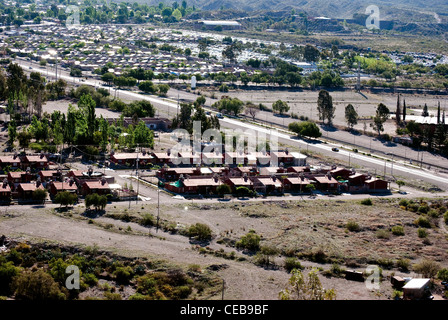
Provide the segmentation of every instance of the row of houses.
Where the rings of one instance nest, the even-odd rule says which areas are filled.
[[[2,180],[2,184],[0,188],[0,200],[4,202],[13,199],[25,200],[26,199],[32,199],[33,192],[38,189],[46,189],[52,198],[60,192],[65,191],[75,193],[82,196],[94,193],[107,195],[121,189],[121,186],[114,183],[114,178],[109,176],[104,176],[101,172],[74,170],[70,170],[65,176],[62,170],[43,170],[33,174],[29,171],[12,171],[7,174],[0,176]]]
[[[19,155],[17,154],[4,156],[0,156],[0,170],[4,170],[7,169],[11,170],[22,169],[26,170],[28,168],[32,170],[39,169],[44,169],[48,168],[50,161],[49,163],[48,157],[42,153],[37,155]]]
[[[176,193],[185,194],[201,194],[205,195],[217,193],[217,189],[220,185],[227,184],[235,193],[239,187],[244,187],[262,194],[273,193],[296,193],[309,192],[311,188],[319,191],[332,193],[343,192],[365,193],[374,192],[383,192],[389,190],[389,182],[367,174],[359,173],[343,168],[334,168],[328,171],[324,169],[313,170],[308,166],[302,167],[268,167],[264,168],[246,167],[175,168],[161,168],[157,173],[158,178],[163,182],[166,189]]]
[[[195,165],[218,165],[225,164],[231,166],[243,165],[256,166],[268,166],[272,165],[291,166],[301,166],[306,165],[306,156],[297,152],[282,151],[274,152],[258,152],[250,153],[228,152],[207,152],[195,153],[190,151],[180,152],[155,152],[125,153],[110,153],[110,161],[117,165],[136,166],[137,162],[141,167],[150,164],[165,165],[184,165],[188,166]]]

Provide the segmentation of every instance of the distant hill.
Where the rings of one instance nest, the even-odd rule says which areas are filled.
[[[298,9],[302,11],[306,11],[310,16],[324,16],[332,18],[351,18],[354,13],[365,13],[365,9],[372,4],[376,4],[380,10],[381,19],[388,20],[394,19],[409,23],[414,22],[448,22],[448,2],[439,0],[340,0],[336,1],[320,0],[187,0],[189,6],[193,5],[203,10],[218,10],[221,8],[248,11],[273,10],[285,10]],[[149,0],[150,4],[156,4],[163,2],[170,5],[175,0]],[[438,16],[433,16],[435,12]],[[178,4],[182,1],[178,0]]]

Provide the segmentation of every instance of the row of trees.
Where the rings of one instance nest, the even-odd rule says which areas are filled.
[[[101,24],[114,22],[122,24],[127,23],[135,23],[139,24],[158,21],[157,16],[161,16],[164,22],[169,23],[179,22],[183,17],[190,14],[195,11],[194,6],[190,8],[185,0],[180,4],[176,1],[169,5],[161,2],[156,6],[150,6],[146,4],[132,3],[134,4],[122,3],[105,3],[99,4],[89,1],[81,2],[79,11],[80,23],[87,24]],[[56,18],[65,24],[70,13],[66,13],[66,8],[58,6],[55,4],[45,7],[47,11],[43,12],[33,3],[27,8],[4,5],[0,6],[0,23],[8,26],[15,25],[20,26],[27,20],[32,20],[38,25],[44,18]],[[65,1],[60,1],[60,3],[65,3]],[[69,0],[66,5],[70,5]]]

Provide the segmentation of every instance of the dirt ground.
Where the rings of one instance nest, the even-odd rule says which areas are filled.
[[[407,257],[413,262],[425,257],[432,258],[446,267],[448,247],[445,230],[436,225],[429,232],[430,245],[423,245],[412,223],[416,215],[400,209],[394,204],[379,202],[367,209],[358,203],[338,201],[290,202],[247,204],[202,204],[162,205],[160,219],[174,222],[179,226],[193,224],[197,222],[204,223],[211,227],[214,237],[210,243],[195,243],[185,236],[144,227],[132,222],[125,222],[105,216],[93,218],[93,222],[81,215],[84,211],[82,204],[65,214],[54,212],[55,205],[33,206],[27,209],[22,206],[0,209],[0,234],[24,240],[43,241],[85,246],[95,246],[121,255],[137,257],[141,256],[163,260],[176,265],[186,266],[197,263],[203,268],[212,265],[219,266],[217,274],[225,280],[225,299],[264,299],[273,300],[278,299],[278,293],[287,287],[289,275],[283,267],[285,256],[274,256],[275,265],[263,267],[254,264],[254,256],[226,245],[224,239],[237,240],[252,229],[262,236],[262,245],[273,245],[282,250],[295,250],[303,252],[320,248],[329,256],[340,257],[350,257],[354,260],[367,261],[358,265],[360,271],[377,258],[392,259]],[[328,278],[320,274],[321,283],[326,289],[335,288],[339,300],[352,300],[389,299],[393,290],[386,278],[378,291],[369,291],[365,284],[334,277]],[[129,210],[123,205],[110,205],[106,210],[107,214],[126,212],[138,216],[148,212],[156,216],[156,206],[152,204],[133,204]],[[405,236],[386,239],[376,239],[375,230],[402,223],[405,227]],[[322,264],[301,259],[306,272],[317,266],[321,271],[330,269],[331,264]],[[357,218],[362,231],[354,233],[345,231],[346,220]],[[212,253],[221,252],[235,252],[236,259],[227,259]],[[383,272],[384,277],[399,271],[390,269]],[[198,246],[207,249],[206,253],[199,253]],[[221,299],[220,294],[209,299]]]

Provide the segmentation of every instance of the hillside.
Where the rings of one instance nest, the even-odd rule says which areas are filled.
[[[222,8],[246,11],[271,10],[286,10],[297,9],[305,11],[310,15],[315,16],[327,16],[333,18],[351,18],[354,13],[365,13],[365,8],[373,3],[369,0],[343,0],[335,2],[324,0],[243,0],[237,1],[233,0],[188,0],[188,5],[193,5],[203,10],[218,10]],[[436,0],[379,0],[374,2],[380,9],[381,19],[388,20],[396,19],[405,22],[430,22],[435,23],[448,21],[448,3]],[[161,0],[151,0],[149,4],[158,4]],[[169,0],[164,3],[168,3],[175,2]]]

